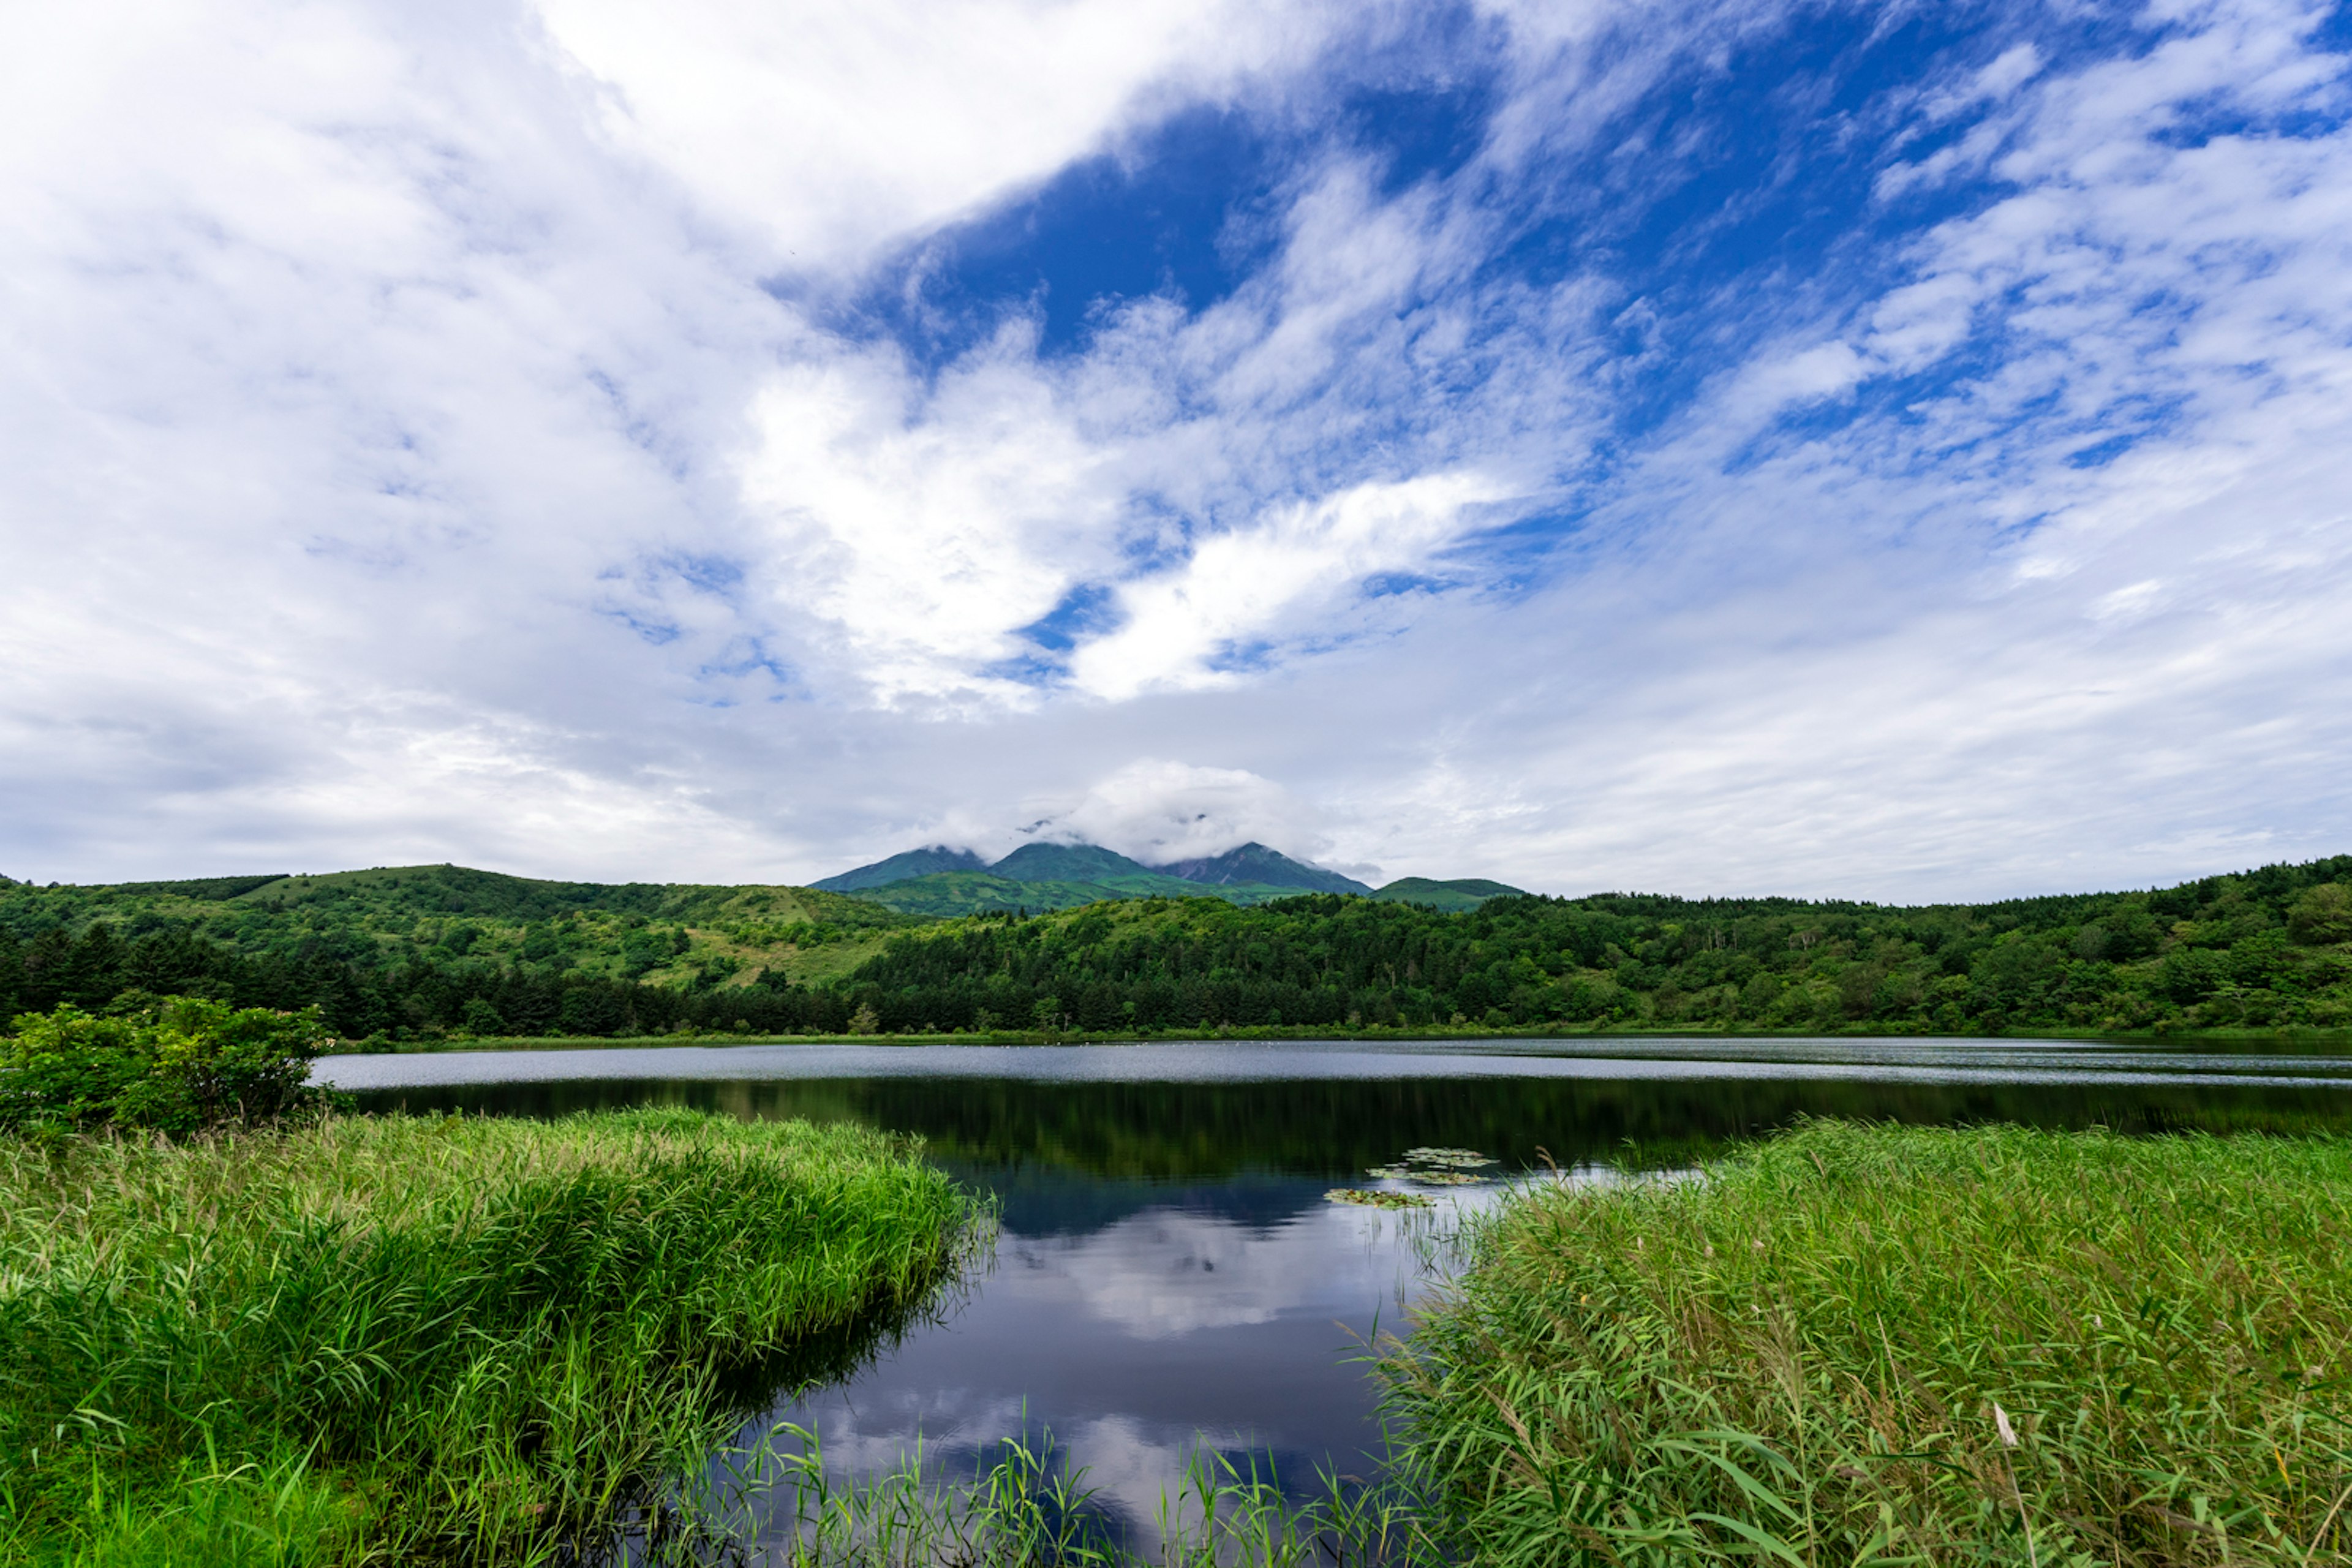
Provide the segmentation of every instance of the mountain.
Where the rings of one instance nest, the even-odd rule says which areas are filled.
[[[1025,881],[1102,881],[1138,877],[1165,879],[1162,873],[1108,849],[1089,845],[1067,845],[1040,842],[1024,845],[986,868],[993,875]]]
[[[1525,891],[1496,881],[1475,879],[1439,880],[1418,878],[1408,878],[1393,881],[1370,893],[1371,898],[1384,901],[1420,904],[1449,912],[1475,908],[1491,898],[1523,896]]]
[[[1194,896],[1206,888],[1283,889],[1370,895],[1372,889],[1350,878],[1292,858],[1255,841],[1219,855],[1154,868],[1096,845],[1040,842],[1024,845],[992,864],[971,851],[942,845],[904,852],[814,883],[819,890],[862,893],[933,875],[982,873],[1016,881],[1087,883],[1123,888],[1136,895]]]
[[[844,893],[862,890],[933,874],[986,870],[986,863],[971,850],[940,845],[904,852],[811,884],[816,889]]]
[[[1371,895],[1371,887],[1334,871],[1297,860],[1254,841],[1218,856],[1178,861],[1156,868],[1160,871],[1192,882],[1213,885],[1245,884],[1293,888],[1307,890]]]
[[[1474,909],[1490,898],[1517,894],[1521,890],[1482,879],[1440,881],[1409,877],[1375,890],[1360,880],[1286,856],[1254,840],[1224,853],[1151,867],[1097,845],[1030,842],[991,864],[971,850],[938,846],[905,852],[813,884],[818,889],[866,899],[899,913],[943,919],[981,912],[1053,910],[1118,899],[1211,897],[1245,907],[1309,892],[1337,893],[1455,910]]]
[[[944,921],[971,914],[1024,911],[1034,914],[1112,900],[1136,900],[1152,898],[1215,898],[1243,907],[1299,895],[1302,889],[1269,887],[1207,887],[1153,873],[1100,881],[1052,879],[1024,879],[984,872],[955,872],[925,876],[847,895],[900,914]]]

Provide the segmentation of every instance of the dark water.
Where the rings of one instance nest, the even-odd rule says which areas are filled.
[[[1055,1047],[737,1047],[338,1058],[320,1073],[367,1106],[540,1115],[648,1103],[698,1107],[748,1119],[846,1120],[922,1135],[941,1164],[1001,1198],[1003,1227],[992,1263],[934,1321],[863,1351],[863,1366],[804,1401],[769,1412],[819,1430],[830,1460],[866,1472],[898,1463],[921,1436],[927,1457],[964,1469],[1006,1436],[1048,1431],[1112,1511],[1144,1521],[1195,1444],[1270,1459],[1296,1479],[1326,1464],[1360,1473],[1380,1442],[1373,1390],[1355,1356],[1375,1327],[1394,1328],[1428,1283],[1429,1242],[1464,1208],[1493,1202],[1495,1188],[1449,1189],[1433,1213],[1400,1215],[1328,1203],[1334,1184],[1384,1185],[1364,1174],[1416,1145],[1474,1148],[1517,1173],[1552,1164],[1599,1181],[1631,1144],[1650,1163],[1675,1164],[1811,1114],[1950,1124],[1998,1121],[2142,1131],[2352,1129],[2352,1060],[2285,1051],[2114,1048],[2054,1041],[1578,1041],[1574,1056],[1507,1045],[1205,1044]]]

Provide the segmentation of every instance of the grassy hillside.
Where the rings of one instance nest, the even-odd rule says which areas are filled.
[[[372,969],[415,962],[548,965],[588,975],[674,985],[750,983],[763,973],[804,984],[841,973],[877,950],[883,932],[918,923],[867,901],[800,887],[554,883],[441,864],[333,873],[41,889],[20,883],[0,887],[0,931],[27,944],[57,930],[76,932],[102,921],[126,939],[175,932],[221,943],[246,956],[336,960]]]

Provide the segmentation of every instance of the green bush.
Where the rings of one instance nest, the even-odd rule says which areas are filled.
[[[324,1097],[307,1085],[312,1061],[331,1043],[316,1007],[293,1014],[232,1006],[201,996],[134,1001],[121,1016],[95,1016],[67,1003],[49,1012],[17,1015],[11,1033],[0,1037],[0,1128],[69,1130],[109,1126],[183,1135],[229,1123],[272,1121],[315,1109]]]

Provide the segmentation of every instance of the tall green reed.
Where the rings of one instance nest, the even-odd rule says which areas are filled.
[[[837,1360],[949,1278],[982,1216],[971,1201],[905,1144],[856,1128],[740,1124],[687,1113],[635,1111],[542,1123],[462,1119],[331,1119],[314,1128],[169,1142],[95,1137],[52,1148],[0,1144],[0,1486],[9,1505],[0,1552],[54,1561],[158,1561],[140,1541],[233,1535],[241,1546],[305,1519],[284,1560],[408,1559],[552,1560],[693,1468],[812,1343]]]
[[[2337,1139],[2127,1138],[2007,1129],[1928,1130],[1815,1123],[1706,1166],[1699,1177],[1595,1189],[1539,1186],[1469,1229],[1469,1268],[1383,1361],[1391,1402],[1440,1531],[1472,1561],[1496,1564],[1776,1563],[1790,1564],[2343,1563],[2352,1546],[2352,1144]]]
[[[919,1444],[898,1466],[870,1477],[846,1477],[829,1467],[816,1432],[787,1424],[735,1454],[689,1504],[625,1542],[599,1568],[1404,1568],[1449,1561],[1423,1530],[1414,1501],[1386,1484],[1324,1470],[1305,1489],[1286,1485],[1272,1463],[1199,1446],[1146,1520],[1123,1517],[1056,1448],[1049,1436],[1009,1438],[983,1451],[967,1477],[929,1461]]]

